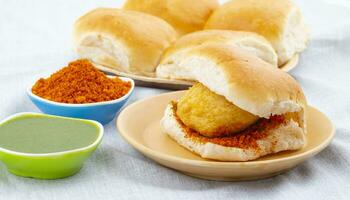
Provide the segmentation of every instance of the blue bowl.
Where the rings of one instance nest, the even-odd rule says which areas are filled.
[[[32,87],[28,88],[27,93],[32,102],[44,113],[52,115],[56,115],[60,116],[77,118],[93,120],[97,121],[104,125],[108,123],[113,120],[115,116],[126,103],[130,97],[133,92],[135,85],[134,81],[130,78],[120,77],[122,80],[131,82],[131,88],[127,94],[120,98],[115,100],[95,103],[77,104],[60,103],[48,100],[40,97],[31,92]],[[111,78],[114,76],[108,76]]]

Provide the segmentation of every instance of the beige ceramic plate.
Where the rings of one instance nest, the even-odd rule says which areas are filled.
[[[135,103],[124,109],[120,114],[117,121],[117,125],[119,132],[125,139],[129,143],[143,154],[161,164],[168,167],[182,172],[191,176],[214,180],[248,180],[268,177],[276,175],[286,171],[294,167],[298,164],[315,155],[325,148],[329,144],[335,133],[334,127],[330,120],[322,113],[313,107],[308,107],[308,124],[307,144],[303,149],[296,151],[290,151],[263,157],[255,161],[243,162],[221,162],[204,159],[189,151],[179,145],[164,133],[160,130],[160,120],[163,115],[163,112],[168,102],[172,100],[177,99],[184,93],[182,91],[164,94],[146,99]]]
[[[188,87],[193,85],[193,82],[189,81],[182,80],[166,79],[154,77],[149,77],[131,74],[123,72],[120,72],[114,69],[108,68],[100,65],[96,65],[98,69],[102,70],[102,71],[120,76],[131,78],[134,80],[136,85],[139,86],[168,89],[173,90],[178,90],[187,89]],[[281,68],[282,70],[287,72],[291,70],[296,66],[298,62],[299,56],[297,53],[295,56],[284,65]]]

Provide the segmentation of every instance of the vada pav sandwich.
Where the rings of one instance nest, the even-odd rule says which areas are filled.
[[[175,41],[177,37],[176,31],[165,21],[160,18],[154,16],[139,12],[108,8],[99,8],[89,12],[77,20],[74,27],[74,46],[75,50],[81,57],[89,59],[97,65],[101,65],[110,68],[123,72],[134,74],[150,76],[154,75],[157,66],[163,51]]]
[[[223,44],[236,46],[241,48],[254,55],[271,64],[271,67],[277,67],[277,56],[273,48],[269,42],[263,37],[255,33],[249,32],[238,31],[220,30],[205,30],[188,34],[180,38],[165,51],[162,57],[159,65],[156,70],[157,77],[175,79],[193,80],[194,78],[191,74],[179,65],[178,64],[186,52],[197,46],[211,44]]]
[[[306,99],[300,86],[291,76],[243,50],[233,46],[213,44],[194,48],[186,53],[178,64],[186,68],[198,82],[192,87],[178,100],[169,103],[161,120],[161,126],[164,132],[182,146],[204,158],[226,161],[244,161],[253,160],[266,155],[288,150],[296,150],[302,148],[305,143],[305,136],[306,132],[305,119]]]
[[[303,51],[306,47],[309,36],[309,32],[300,10],[292,0],[233,0],[222,5],[217,9],[213,13],[209,18],[205,26],[205,29],[219,29],[243,31],[249,31],[257,33],[265,37],[272,45],[277,53],[279,66],[281,66],[287,62],[296,54]]]

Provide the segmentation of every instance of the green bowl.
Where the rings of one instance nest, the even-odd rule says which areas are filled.
[[[97,126],[99,131],[97,139],[91,144],[85,147],[66,151],[50,153],[40,154],[24,153],[6,149],[0,147],[0,159],[6,166],[9,172],[19,176],[35,178],[42,179],[57,179],[67,177],[73,175],[79,171],[82,167],[85,160],[91,155],[101,142],[103,135],[103,126],[99,123],[95,121],[69,118],[67,119],[76,120],[87,121]],[[9,117],[1,122],[1,124],[15,117],[26,114],[43,115],[36,113],[19,113]],[[63,117],[54,116],[60,118],[65,118]]]

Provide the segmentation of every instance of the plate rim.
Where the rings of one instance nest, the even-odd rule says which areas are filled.
[[[110,73],[114,75],[127,77],[135,80],[136,84],[137,85],[142,86],[146,84],[138,84],[137,82],[160,84],[164,84],[168,85],[179,86],[189,87],[193,85],[194,81],[173,79],[169,79],[156,77],[152,77],[133,74],[128,73],[119,71],[115,69],[110,68],[94,62],[93,63],[96,67],[98,69],[105,72]],[[288,62],[283,65],[279,67],[279,69],[285,72],[289,72],[297,66],[299,61],[299,54],[295,54]],[[165,86],[161,88],[170,88],[169,86]]]
[[[104,71],[108,73],[111,73],[118,76],[122,76],[126,77],[131,78],[137,81],[141,81],[145,82],[154,83],[168,84],[175,85],[183,85],[192,86],[194,82],[194,81],[185,80],[175,79],[170,79],[155,77],[145,76],[134,74],[118,71],[115,69],[110,68],[99,64],[94,63],[94,64],[98,70]]]
[[[334,123],[330,119],[329,117],[315,107],[308,105],[308,108],[314,109],[323,114],[327,119],[330,123],[331,127],[331,132],[328,137],[317,146],[309,150],[299,154],[284,157],[271,160],[265,160],[239,161],[223,161],[209,160],[211,161],[203,160],[195,160],[169,155],[155,150],[140,143],[136,141],[126,134],[121,131],[121,116],[129,109],[150,99],[157,97],[171,95],[176,93],[180,93],[186,90],[181,90],[179,91],[169,92],[154,96],[148,97],[133,103],[124,108],[120,113],[116,121],[116,125],[118,132],[123,138],[129,144],[140,152],[148,157],[150,156],[173,162],[195,166],[216,167],[223,167],[221,168],[236,166],[254,166],[262,164],[271,164],[289,161],[293,160],[307,157],[309,155],[311,157],[319,152],[328,146],[333,139],[335,135],[336,131]]]

